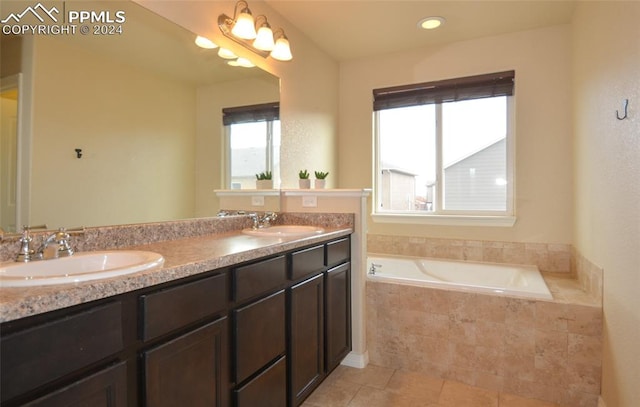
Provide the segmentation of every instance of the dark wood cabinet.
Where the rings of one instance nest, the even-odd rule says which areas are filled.
[[[346,263],[330,269],[326,272],[325,291],[326,311],[325,315],[326,321],[326,368],[328,372],[334,369],[351,350],[351,310],[350,293],[351,287],[350,280],[350,263]]]
[[[289,379],[290,406],[297,406],[316,388],[323,378],[324,370],[324,275],[320,273],[315,276],[292,287],[289,294],[289,301],[290,337],[288,354],[290,370]]]
[[[126,363],[122,362],[89,376],[59,390],[26,404],[25,407],[62,407],[75,406],[98,407],[127,407],[127,394]]]
[[[222,407],[228,405],[227,396],[228,392],[227,333],[227,318],[224,317],[153,348],[142,353],[144,362],[144,405],[148,407],[172,407],[180,405],[194,407]]]
[[[297,407],[311,393],[351,349],[350,302],[350,238],[346,237],[287,251],[232,267],[220,269],[83,304],[5,323],[0,326],[0,407],[29,406],[34,407],[65,406],[118,407],[125,406],[256,407]]]
[[[287,375],[286,358],[283,356],[264,370],[251,380],[234,391],[234,406],[241,407],[281,407],[286,406],[286,379]]]
[[[234,380],[239,385],[263,367],[285,353],[286,347],[285,310],[285,291],[279,291],[265,298],[233,311],[234,325]]]
[[[54,318],[49,321],[3,336],[0,340],[1,382],[1,398],[3,402],[59,379],[78,370],[112,357],[123,349],[122,307],[120,301],[115,301],[92,307]]]

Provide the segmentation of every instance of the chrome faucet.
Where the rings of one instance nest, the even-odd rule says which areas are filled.
[[[47,229],[46,225],[34,227],[24,226],[22,236],[19,240],[20,248],[15,260],[17,262],[27,262],[41,260],[45,260],[72,256],[74,253],[69,241],[70,237],[70,232],[75,232],[84,233],[84,227],[67,231],[65,228],[61,228],[55,232],[44,238],[42,242],[37,249],[33,249],[33,236],[29,235],[32,229]],[[46,250],[50,248],[56,248],[53,250]]]
[[[382,265],[381,264],[371,263],[371,266],[369,270],[369,274],[374,275],[376,274],[377,269],[382,267]]]
[[[36,256],[40,259],[48,259],[45,256],[45,252],[52,244],[56,244],[55,250],[51,258],[67,257],[72,256],[74,252],[69,243],[70,235],[64,228],[60,228],[58,231],[46,237],[36,252]]]
[[[271,226],[271,222],[274,222],[277,218],[279,214],[272,212],[267,212],[261,216],[255,213],[249,215],[253,222],[252,229],[256,230],[257,229],[265,228]]]

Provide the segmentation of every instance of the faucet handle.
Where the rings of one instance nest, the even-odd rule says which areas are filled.
[[[64,228],[59,228],[58,232],[56,232],[54,239],[58,245],[57,250],[57,257],[63,257],[72,256],[74,252],[70,245],[69,241],[70,237],[70,233]],[[84,228],[81,230],[84,231]]]
[[[19,240],[20,248],[15,260],[17,262],[28,262],[33,260],[34,251],[31,244],[34,238],[29,234],[30,228],[24,225],[22,235]]]

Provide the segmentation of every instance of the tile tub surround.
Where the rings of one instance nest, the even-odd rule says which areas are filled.
[[[528,398],[538,399],[566,406],[596,406],[600,392],[602,340],[602,309],[597,305],[576,304],[557,301],[534,300],[368,281],[366,288],[367,312],[367,342],[371,364],[384,367],[424,373],[499,392],[505,392]],[[586,297],[582,302],[590,303]]]
[[[421,237],[380,235],[368,234],[367,239],[368,252],[373,253],[402,255],[416,257],[427,257],[498,263],[509,263],[535,265],[543,272],[565,273],[569,274],[571,270],[571,245],[563,244],[530,243],[448,239]]]
[[[149,224],[131,225],[87,229],[87,233],[74,242],[74,246],[82,250],[90,246],[92,250],[125,249],[147,250],[161,253],[165,258],[164,268],[103,280],[96,280],[82,283],[35,287],[0,288],[0,323],[79,304],[194,275],[211,270],[271,255],[278,252],[294,249],[329,239],[349,235],[353,230],[353,214],[308,214],[294,217],[306,221],[325,228],[325,233],[308,237],[272,238],[247,236],[241,233],[241,229],[251,224],[247,217],[235,218],[218,218]],[[11,243],[11,254],[15,253],[17,241],[3,243]],[[288,216],[282,216],[280,222],[289,222]]]

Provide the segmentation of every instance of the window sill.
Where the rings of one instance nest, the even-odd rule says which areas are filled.
[[[482,226],[505,227],[511,227],[516,223],[516,216],[482,216],[460,215],[439,215],[405,214],[387,214],[373,213],[372,218],[374,222],[381,223],[412,224],[438,225],[449,226]]]

